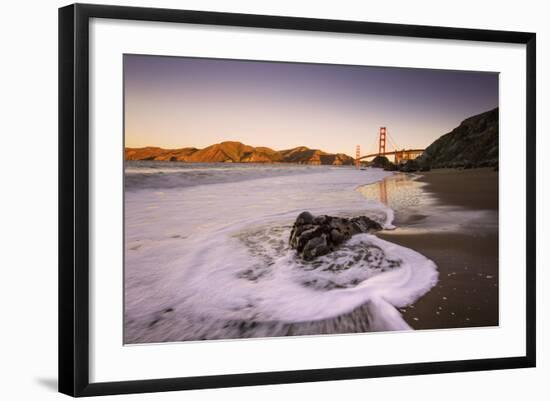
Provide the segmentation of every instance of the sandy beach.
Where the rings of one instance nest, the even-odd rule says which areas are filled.
[[[498,172],[488,168],[463,170],[447,169],[435,170],[421,174],[417,181],[424,184],[421,188],[432,196],[436,207],[442,207],[465,212],[486,212],[490,228],[466,227],[446,232],[425,232],[421,230],[408,234],[404,228],[378,234],[382,238],[415,250],[421,253],[436,263],[439,271],[439,282],[434,288],[410,307],[400,309],[407,323],[415,329],[435,329],[465,327],[495,326],[499,324],[498,296]],[[396,214],[395,226],[406,227],[411,224],[422,227],[423,215],[404,212]]]

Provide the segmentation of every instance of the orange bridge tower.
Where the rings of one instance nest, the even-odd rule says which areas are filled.
[[[380,127],[379,134],[379,155],[384,155],[382,154],[386,153],[386,127]]]

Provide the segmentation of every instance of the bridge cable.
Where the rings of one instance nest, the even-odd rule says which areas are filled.
[[[373,147],[371,148],[369,148],[368,153],[365,154],[377,154],[378,152],[378,147],[379,139],[377,134],[373,143]]]
[[[393,146],[395,151],[401,150],[400,149],[397,145],[395,141],[389,132],[389,130],[387,133],[388,137],[390,140]]]

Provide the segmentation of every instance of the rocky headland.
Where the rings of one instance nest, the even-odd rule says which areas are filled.
[[[462,121],[460,125],[448,133],[439,138],[426,148],[424,152],[420,157],[416,159],[420,166],[427,165],[432,168],[479,167],[495,167],[498,165],[499,139],[499,108],[495,109],[473,116]]]

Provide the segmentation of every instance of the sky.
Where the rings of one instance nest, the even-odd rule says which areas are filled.
[[[164,148],[203,147],[224,141],[238,141],[253,146],[265,146],[278,150],[302,146],[355,156],[356,145],[360,145],[362,155],[376,151],[379,126],[386,126],[391,140],[387,150],[393,150],[392,142],[399,148],[425,148],[440,136],[450,131],[466,118],[498,107],[498,73],[300,63],[292,63],[136,55],[124,55],[125,147],[159,146]]]

